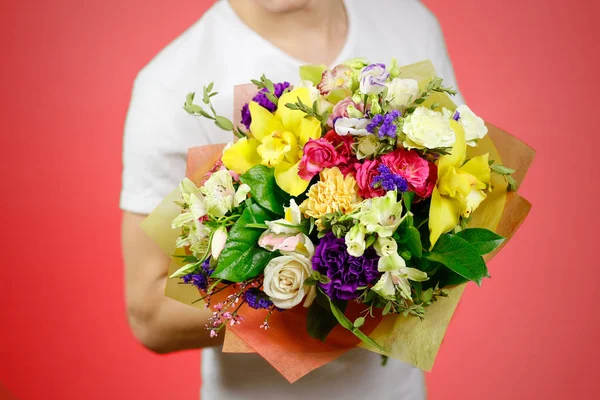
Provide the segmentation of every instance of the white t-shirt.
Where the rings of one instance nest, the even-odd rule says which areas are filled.
[[[194,146],[231,141],[231,134],[219,129],[210,121],[188,115],[182,108],[187,92],[202,92],[202,86],[214,81],[216,91],[221,93],[212,102],[220,114],[233,118],[233,86],[257,78],[264,73],[274,82],[298,80],[298,67],[303,64],[274,46],[246,26],[235,13],[227,0],[216,3],[194,24],[156,56],[138,75],[135,82],[125,128],[123,182],[120,205],[123,210],[148,215],[185,175],[187,149]],[[259,356],[222,354],[219,349],[209,348],[202,351],[202,400],[286,398],[291,399],[361,399],[372,396],[381,400],[388,399],[416,400],[426,398],[422,371],[391,359],[386,367],[381,367],[379,355],[362,350],[353,350],[332,363],[318,369],[291,385]],[[333,66],[353,57],[365,57],[372,62],[388,63],[393,56],[401,66],[428,59],[432,60],[440,77],[456,88],[456,81],[440,27],[435,17],[421,2],[414,0],[345,0],[349,25],[347,41]]]

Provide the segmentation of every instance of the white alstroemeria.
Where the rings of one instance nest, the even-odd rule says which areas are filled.
[[[198,192],[199,193],[188,193],[186,196],[188,200],[185,205],[187,206],[184,211],[175,218],[172,222],[172,228],[175,229],[180,228],[189,223],[195,220],[197,220],[203,217],[207,214],[207,207],[202,194]]]
[[[345,238],[345,243],[347,247],[347,251],[351,256],[356,257],[361,257],[364,253],[366,249],[366,245],[365,236],[366,230],[364,226],[360,224],[356,224],[346,233]]]
[[[189,203],[190,201],[190,195],[192,194],[196,194],[196,196],[199,192],[199,188],[195,185],[195,183],[188,178],[186,176],[180,183],[179,187],[184,203]]]
[[[361,224],[365,226],[367,233],[376,233],[381,237],[391,237],[406,216],[402,217],[402,202],[397,200],[397,195],[396,191],[388,191],[385,196],[368,199],[363,201],[360,205],[359,212],[353,215],[353,218],[358,220]]]
[[[221,253],[225,245],[228,236],[228,232],[225,226],[221,226],[215,230],[212,235],[211,242],[211,257],[216,260]]]
[[[376,252],[379,257],[384,257],[392,255],[397,253],[398,249],[397,242],[393,238],[389,237],[378,237],[373,246]]]
[[[204,196],[209,216],[216,218],[223,217],[235,207],[245,200],[246,196],[250,189],[249,186],[244,184],[240,185],[237,191],[234,191],[233,178],[227,169],[222,169],[213,173],[200,189],[200,191]]]
[[[387,256],[381,257],[378,262],[378,270],[383,273],[380,279],[371,289],[385,299],[392,300],[396,297],[396,292],[398,288],[402,297],[408,300],[412,300],[411,289],[409,280],[421,282],[428,280],[428,275],[424,272],[414,268],[407,267],[404,259],[396,253]]]
[[[468,145],[472,147],[476,146],[476,140],[481,139],[487,135],[488,129],[483,119],[478,116],[466,105],[461,105],[457,107],[454,117],[463,128],[465,133],[465,139]]]
[[[258,242],[259,246],[264,248],[269,251],[275,251],[279,250],[282,254],[289,253],[299,253],[310,259],[314,253],[314,246],[309,237],[300,231],[299,226],[302,221],[302,215],[296,202],[291,198],[289,207],[284,208],[285,212],[283,219],[265,222],[269,228],[261,235]]]
[[[363,118],[348,118],[342,117],[335,120],[334,127],[335,130],[338,135],[343,136],[349,135],[356,136],[365,136],[369,134],[366,128],[370,121],[369,119]]]

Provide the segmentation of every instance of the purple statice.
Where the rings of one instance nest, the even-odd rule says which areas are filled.
[[[256,309],[267,309],[273,306],[273,303],[269,299],[267,295],[262,291],[256,288],[249,288],[244,294],[244,298],[246,302],[251,308]]]
[[[400,192],[406,192],[408,189],[408,184],[407,180],[403,177],[399,175],[394,173],[385,165],[381,163],[378,167],[379,174],[373,180],[371,186],[374,188],[381,187],[387,191],[396,190]]]
[[[192,285],[202,290],[206,290],[208,286],[208,279],[214,270],[210,265],[210,256],[201,265],[200,270],[196,273],[191,273],[186,275],[182,277],[183,283]]]
[[[265,95],[270,91],[266,88],[262,88],[252,99],[252,100],[271,112],[275,112],[277,109],[277,104],[274,103]],[[241,121],[248,130],[251,123],[251,115],[249,109],[248,102],[243,107],[241,113],[242,119]],[[281,96],[286,89],[290,87],[290,83],[287,82],[274,83],[274,91],[273,95],[277,98]]]
[[[357,298],[360,294],[359,288],[373,283],[379,279],[380,275],[377,266],[379,258],[373,248],[368,248],[361,257],[354,257],[348,254],[344,238],[337,238],[332,232],[328,232],[320,241],[315,250],[315,254],[312,259],[313,269],[326,276],[331,280],[327,284],[319,283],[319,285],[328,296],[334,300],[349,300]]]
[[[366,128],[368,132],[373,134],[377,133],[380,138],[388,137],[395,138],[397,134],[397,130],[396,119],[400,117],[401,113],[397,110],[393,110],[383,115],[378,114],[373,117],[371,122]]]
[[[460,112],[456,111],[452,118],[453,120],[457,121],[459,120],[461,115],[460,116]]]
[[[370,133],[372,134],[376,133],[377,128],[382,124],[384,119],[383,115],[379,114],[376,114],[372,119],[370,123],[366,126],[366,130]]]

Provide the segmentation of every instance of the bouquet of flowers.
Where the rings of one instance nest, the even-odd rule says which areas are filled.
[[[170,277],[179,284],[167,286],[167,294],[184,302],[211,309],[214,313],[207,327],[212,338],[225,331],[224,352],[258,352],[291,382],[356,346],[407,361],[423,369],[430,369],[465,282],[481,283],[489,274],[485,261],[512,235],[531,207],[515,191],[533,156],[530,148],[479,118],[467,105],[456,106],[450,99],[456,92],[436,76],[429,61],[401,68],[393,61],[387,66],[355,58],[330,70],[322,66],[301,67],[299,84],[273,83],[265,75],[240,89],[235,102],[242,106],[235,123],[217,114],[211,103],[213,84],[203,87],[201,106],[192,92],[183,106],[188,113],[213,120],[217,126],[235,134],[235,142],[190,149],[187,177],[144,223],[147,231],[174,258]]]

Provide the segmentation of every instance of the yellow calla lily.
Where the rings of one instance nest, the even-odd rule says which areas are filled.
[[[441,235],[455,228],[459,223],[461,215],[466,218],[473,212],[486,197],[484,190],[488,188],[491,177],[491,170],[488,163],[488,154],[475,157],[465,163],[467,146],[464,131],[461,125],[452,119],[451,126],[456,135],[456,140],[453,146],[451,154],[440,157],[438,164],[438,182],[432,194],[429,217],[430,239],[432,248]]]
[[[222,161],[227,168],[239,174],[243,174],[249,169],[256,165],[261,164],[275,169],[275,177],[278,184],[282,189],[293,196],[297,196],[306,190],[309,183],[298,176],[298,166],[303,154],[302,150],[304,145],[311,139],[317,139],[321,137],[321,123],[314,117],[306,118],[306,113],[299,110],[292,110],[286,107],[286,103],[295,103],[300,99],[305,105],[310,105],[310,91],[306,88],[299,88],[281,96],[278,101],[278,110],[273,114],[255,102],[250,102],[249,109],[252,120],[250,127],[250,138],[240,140],[223,151]]]

